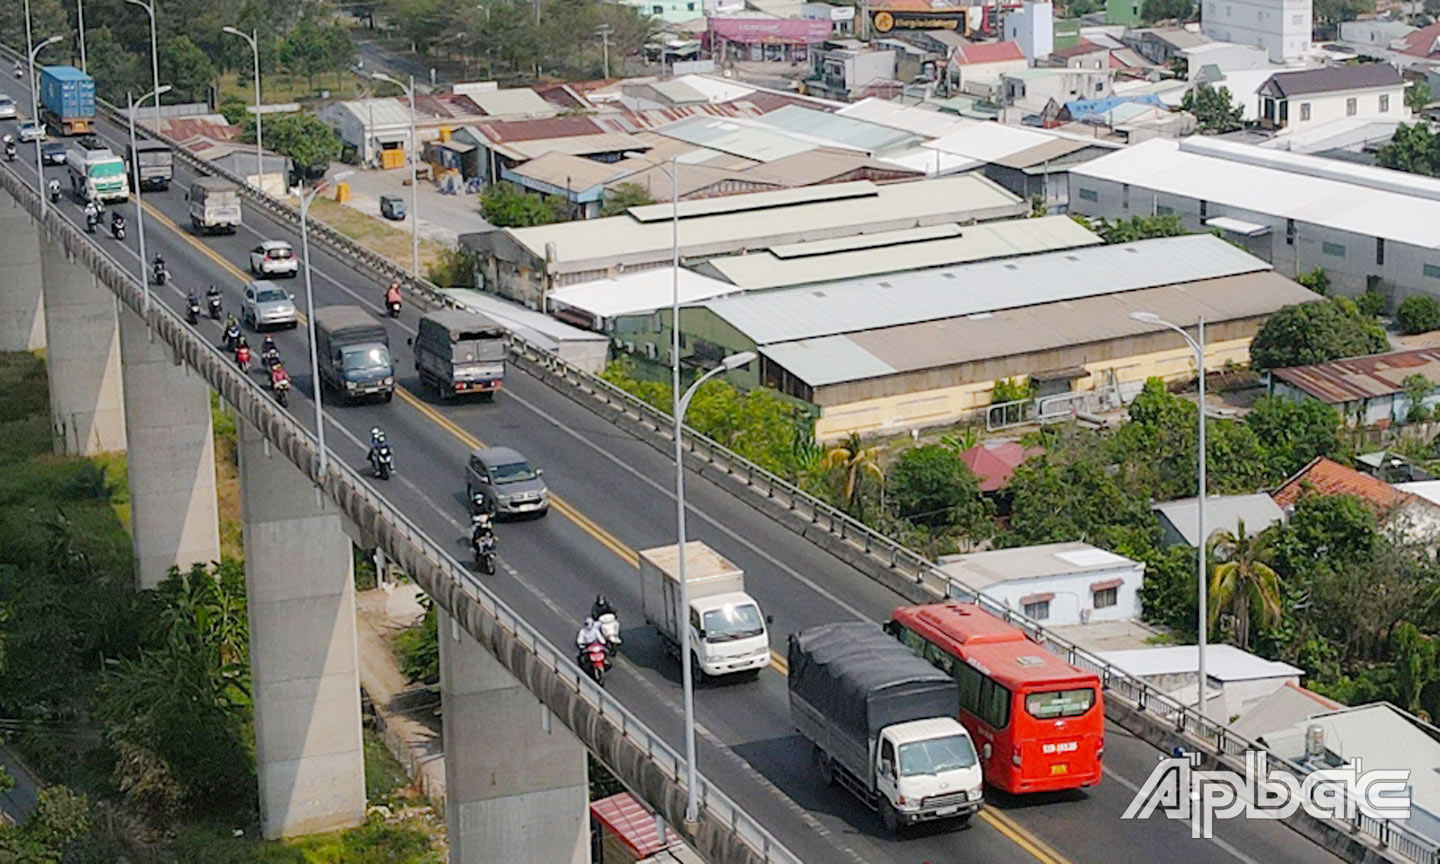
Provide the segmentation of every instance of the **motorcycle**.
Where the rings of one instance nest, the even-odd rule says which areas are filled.
[[[397,318],[400,316],[401,308],[401,302],[397,300],[390,301],[387,301],[387,311],[390,318]]]
[[[98,222],[98,216],[97,214],[86,212],[86,229],[88,233],[93,235],[95,233]]]
[[[222,308],[221,297],[218,293],[208,296],[208,311],[209,317],[213,320],[219,320],[221,315]]]
[[[244,373],[249,373],[251,364],[251,352],[248,346],[240,346],[235,351],[235,360],[239,369]]]
[[[581,652],[579,659],[579,665],[597,684],[603,687],[605,675],[611,664],[607,649],[604,643],[594,642],[585,647]]]
[[[192,297],[187,298],[187,304],[186,319],[189,324],[193,326],[197,324],[199,319],[200,308],[199,299]]]
[[[162,286],[168,282],[169,276],[168,270],[162,265],[157,265],[152,268],[152,275],[156,284]],[[123,240],[123,225],[121,228],[121,237]]]
[[[235,350],[241,337],[241,332],[238,323],[232,322],[227,325],[223,335],[223,344],[226,350]]]
[[[487,575],[495,574],[497,539],[490,527],[491,516],[487,513],[477,513],[472,518],[472,532],[471,543],[477,565]]]
[[[379,479],[388,480],[394,469],[393,455],[389,444],[385,443],[372,448],[368,458],[375,474]]]
[[[273,347],[262,351],[261,359],[263,367],[268,371],[274,368],[280,361],[280,356],[278,348]]]
[[[597,621],[605,638],[608,649],[614,656],[620,653],[621,640],[620,631],[621,633],[620,623],[615,613],[607,612],[598,617]]]
[[[59,203],[61,196],[60,187],[58,181],[52,180],[48,186],[49,198],[52,204]]]
[[[6,160],[13,163],[16,159],[16,146],[12,143],[7,143],[5,146],[5,152]]]
[[[272,370],[271,385],[276,399],[281,407],[288,407],[288,394],[291,385],[288,376],[277,379]]]
[[[122,241],[125,239],[126,229],[124,223],[116,223],[112,222],[111,229],[114,239],[118,241]]]

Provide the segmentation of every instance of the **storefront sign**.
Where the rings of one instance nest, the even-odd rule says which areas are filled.
[[[898,31],[931,30],[951,30],[965,32],[966,8],[922,11],[898,10],[879,8],[870,10],[872,33],[885,34]]]

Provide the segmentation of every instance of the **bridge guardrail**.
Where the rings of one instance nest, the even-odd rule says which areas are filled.
[[[175,352],[177,362],[187,362],[270,442],[332,498],[361,530],[371,532],[390,558],[398,562],[479,641],[492,647],[513,642],[527,650],[559,685],[584,700],[589,710],[567,707],[552,689],[535,694],[583,740],[582,722],[607,724],[659,769],[664,780],[680,788],[685,775],[682,757],[619,701],[584,675],[567,652],[559,651],[364,478],[332,453],[326,476],[319,475],[315,436],[275,402],[257,381],[239,372],[227,356],[163,302],[145,303],[138,275],[48,207],[42,229],[59,238],[69,255],[79,259],[135,314],[140,315]],[[720,861],[746,861],[769,864],[801,864],[800,860],[718,788],[700,775],[701,822],[693,833],[683,823],[683,796],[654,794],[656,784],[643,768],[631,772],[599,755],[625,784],[665,815],[671,826],[694,842],[701,853]],[[40,212],[40,196],[7,166],[0,174],[0,185],[34,216]],[[477,626],[476,615],[465,616],[443,579],[463,593],[493,626]],[[544,691],[542,683],[516,675],[534,691]],[[497,655],[513,672],[518,660]],[[732,837],[744,845],[746,854],[736,851]]]
[[[1043,626],[942,573],[935,563],[687,426],[682,434],[687,452],[740,480],[759,494],[774,500],[911,581],[940,600],[951,595],[951,586],[992,614],[1025,629],[1036,641],[1075,665],[1098,673],[1108,692],[1174,729],[1208,745],[1217,756],[1233,756],[1246,750],[1270,752],[1263,745],[1232,732],[1227,725],[1200,715],[1195,709],[1154,690],[1142,680],[1106,662],[1080,646],[1046,631]],[[512,335],[512,349],[597,398],[638,418],[662,435],[670,435],[670,415],[517,335]],[[352,266],[370,269],[384,280],[398,281],[436,306],[459,306],[426,279],[418,278],[312,217],[310,231],[334,252],[350,260]],[[1397,822],[1360,815],[1347,828],[1419,864],[1440,864],[1440,845]],[[171,145],[176,157],[196,171],[234,181],[251,203],[299,228],[299,210],[249,185],[243,178],[191,155],[174,141],[147,127],[148,134]],[[1304,778],[1312,769],[1269,753],[1270,764]],[[115,122],[129,122],[125,113],[101,99],[100,106]]]

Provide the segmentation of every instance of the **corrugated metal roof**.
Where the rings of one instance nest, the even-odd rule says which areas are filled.
[[[938,237],[929,229],[913,229],[777,247],[770,251],[713,259],[707,265],[729,281],[748,291],[824,282],[956,264],[974,261],[1101,244],[1100,238],[1067,216],[1050,216],[1037,219],[1018,219],[959,227],[957,237]],[[843,249],[844,244],[860,241],[872,247],[867,249]],[[795,257],[798,251],[816,251],[824,254]]]
[[[1271,678],[1303,677],[1304,671],[1287,663],[1268,660],[1229,644],[1213,644],[1206,648],[1206,676],[1225,681],[1238,681]],[[1142,677],[1194,673],[1198,672],[1198,647],[1193,645],[1181,645],[1106,652],[1100,652],[1101,659],[1133,675]]]
[[[492,121],[477,126],[481,133],[492,141],[504,143],[595,134],[604,131],[589,117],[554,117],[550,118],[512,121]]]
[[[402,126],[408,129],[410,121],[410,113],[408,105],[400,99],[390,97],[353,100],[340,103],[341,107],[353,115],[365,127],[379,127]]]
[[[557,113],[557,109],[529,87],[508,89],[478,92],[467,94],[472,102],[485,114],[494,116],[515,115],[531,115],[550,116]]]
[[[1270,525],[1285,520],[1285,514],[1268,494],[1257,493],[1246,495],[1206,496],[1206,533],[1212,535],[1217,531],[1238,531],[1238,522],[1244,522],[1247,534],[1257,534]],[[1198,498],[1191,497],[1152,505],[1154,510],[1168,520],[1189,546],[1198,546],[1199,540]]]
[[[1072,541],[942,556],[939,570],[973,588],[983,589],[997,584],[1029,579],[1140,568],[1138,562],[1083,542]]]
[[[862,351],[886,365],[893,373],[955,367],[967,363],[1121,339],[1158,332],[1164,328],[1129,319],[1130,312],[1147,311],[1186,325],[1202,317],[1213,323],[1262,317],[1301,299],[1306,289],[1272,272],[1255,272],[1179,285],[1170,285],[941,319],[761,346],[759,351],[811,386],[833,385],[879,376],[863,373],[866,368],[808,363],[807,359],[827,351],[840,358],[844,351]],[[990,282],[993,294],[1007,289],[1003,282]],[[849,343],[846,347],[833,347],[832,343]]]
[[[657,129],[657,133],[693,144],[761,162],[767,162],[815,149],[816,144],[801,141],[775,130],[743,125],[737,118],[725,119],[701,116],[689,118]]]
[[[917,135],[849,116],[814,110],[798,106],[786,106],[757,118],[759,123],[791,133],[798,133],[832,141],[837,144],[861,150],[872,155],[891,150],[905,149],[921,140]]]
[[[867,98],[839,110],[838,115],[862,120],[930,138],[939,137],[980,121],[967,120],[948,113],[875,98]]]
[[[551,152],[508,170],[514,174],[562,189],[568,187],[576,194],[605,183],[625,173],[625,169],[615,164],[599,162],[581,157],[557,152]]]
[[[644,150],[643,142],[631,135],[620,133],[604,133],[596,135],[583,135],[560,138],[520,141],[496,146],[497,152],[514,154],[523,159],[533,159],[548,153],[564,153],[576,156],[606,153],[621,153],[632,150]]]
[[[927,146],[955,155],[987,162],[991,162],[1039,147],[1051,145],[1058,140],[1067,140],[1047,133],[994,122],[976,122],[933,141]]]
[[[1077,183],[1086,176],[1132,185],[1132,195],[1149,190],[1208,202],[1210,214],[1252,218],[1254,213],[1295,220],[1370,237],[1381,237],[1430,249],[1440,247],[1440,199],[1440,180],[1384,169],[1228,142],[1211,141],[1180,144],[1171,140],[1153,139],[1069,168]]]
[[[1404,392],[1404,378],[1418,373],[1432,381],[1440,381],[1440,348],[1420,349],[1365,356],[1305,366],[1279,368],[1271,371],[1271,375],[1299,388],[1318,400],[1334,405],[1358,400],[1382,397]]]
[[[672,304],[674,271],[669,268],[652,268],[624,273],[612,279],[605,279],[569,285],[550,292],[550,302],[584,311],[598,318],[649,313]],[[681,267],[679,274],[679,295],[682,305],[738,292],[737,287]]]
[[[1022,258],[903,273],[809,287],[780,290],[707,303],[706,307],[760,345],[956,317],[1163,285],[1169,285],[1271,269],[1269,264],[1208,233],[1041,254]],[[992,289],[1004,285],[1004,294]]]
[[[1323,495],[1346,494],[1353,495],[1367,502],[1378,510],[1385,510],[1416,498],[1375,477],[1368,475],[1324,457],[1316,457],[1270,494],[1281,508],[1291,506],[1309,489]]]
[[[1290,682],[1246,710],[1230,728],[1237,734],[1254,740],[1270,732],[1289,728],[1320,713],[1331,711],[1344,706],[1321,695]]]

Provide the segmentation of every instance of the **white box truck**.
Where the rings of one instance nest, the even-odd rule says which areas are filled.
[[[680,609],[679,550],[676,544],[640,551],[642,601],[647,623],[654,624],[671,654],[679,657],[683,626],[687,632],[698,669],[706,677],[746,673],[755,676],[770,662],[767,622],[757,602],[744,591],[744,571],[702,542],[692,541],[686,544],[686,579],[690,609],[687,615]]]
[[[96,146],[86,146],[87,142],[82,142],[81,146],[67,150],[66,163],[72,192],[78,200],[107,202],[128,201],[130,193],[124,161],[108,149]]]
[[[983,776],[971,737],[958,721],[959,697],[955,679],[925,661],[870,622],[823,625],[790,636],[788,651],[788,685],[791,719],[802,736],[812,743],[823,780],[844,786],[880,815],[886,829],[894,834],[907,825],[936,820],[954,820],[961,825],[983,807]]]

